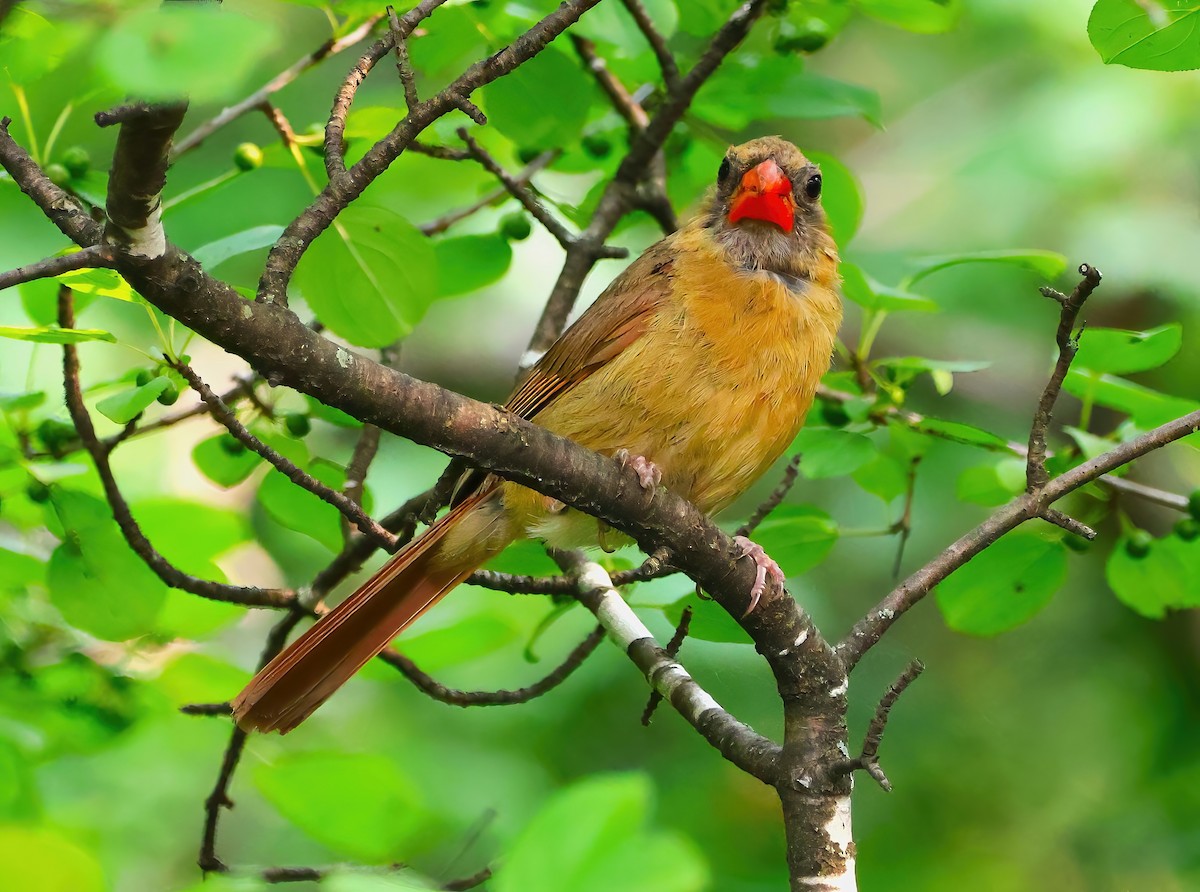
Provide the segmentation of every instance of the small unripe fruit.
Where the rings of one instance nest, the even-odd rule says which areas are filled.
[[[1188,500],[1188,513],[1195,519],[1200,520],[1200,490],[1195,490],[1190,496]]]
[[[234,163],[241,171],[251,171],[262,166],[264,158],[262,149],[256,143],[246,142],[237,146],[234,153]]]
[[[309,418],[305,413],[292,412],[284,415],[284,424],[289,433],[296,437],[304,437],[311,431],[311,423]]]
[[[46,165],[45,172],[51,182],[60,187],[66,187],[70,181],[71,177],[69,170],[63,164],[55,162]]]
[[[229,455],[234,456],[239,455],[246,452],[247,448],[242,442],[230,435],[226,434],[219,439],[219,444],[222,450]]]
[[[1093,542],[1081,536],[1073,535],[1068,535],[1063,538],[1062,542],[1068,549],[1077,553],[1085,553],[1090,552]]]
[[[77,145],[67,148],[61,155],[61,162],[72,177],[83,177],[90,168],[90,156],[86,149]]]
[[[534,147],[520,147],[517,151],[517,156],[522,164],[529,164],[542,153],[541,149]]]
[[[51,494],[49,486],[38,480],[31,480],[26,487],[26,494],[29,499],[36,503],[44,503],[49,501]]]
[[[1145,557],[1149,554],[1153,541],[1153,537],[1145,530],[1138,529],[1131,532],[1125,544],[1125,548],[1128,555],[1135,559],[1141,559]]]
[[[611,140],[606,136],[595,134],[584,135],[581,141],[582,148],[586,154],[595,159],[601,159],[610,155],[613,147]]]
[[[170,406],[177,402],[179,398],[179,391],[174,385],[170,385],[157,396],[157,401],[164,406]]]
[[[76,433],[73,426],[51,418],[41,420],[36,430],[37,437],[51,453],[57,455],[60,449],[75,438]]]
[[[828,23],[820,18],[813,17],[799,24],[794,32],[786,35],[781,34],[775,42],[774,48],[779,54],[810,53],[820,50],[828,43],[832,36],[832,32]]]
[[[508,215],[501,220],[500,232],[503,237],[510,241],[522,241],[529,237],[532,231],[531,223],[525,214],[519,212]]]
[[[135,383],[139,388],[145,386],[157,377],[157,371],[154,369],[142,369],[136,374]]]
[[[1200,522],[1193,518],[1189,517],[1178,520],[1174,526],[1175,535],[1182,540],[1190,542],[1196,539],[1200,534]]]

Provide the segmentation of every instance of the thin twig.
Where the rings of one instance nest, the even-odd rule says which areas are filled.
[[[361,507],[363,503],[365,479],[371,464],[377,455],[381,438],[381,431],[376,425],[365,424],[361,431],[348,466],[342,492],[349,501]],[[353,529],[343,514],[343,537],[348,544],[353,533]]]
[[[295,592],[285,589],[268,589],[231,585],[198,578],[179,570],[154,548],[137,523],[115,480],[109,460],[109,451],[98,438],[84,402],[80,383],[78,355],[74,344],[63,344],[63,378],[67,408],[83,446],[91,456],[115,521],[130,547],[166,585],[212,600],[262,607],[287,607],[295,602]],[[73,292],[68,286],[60,286],[58,293],[58,324],[64,329],[74,328]]]
[[[924,664],[919,660],[913,660],[895,682],[890,685],[880,701],[866,733],[860,755],[856,758],[835,766],[835,770],[845,772],[864,770],[887,792],[891,792],[893,787],[879,763],[878,752],[893,706],[906,689],[924,670]]]
[[[417,667],[411,659],[393,650],[385,650],[379,657],[399,671],[425,694],[444,703],[461,707],[514,705],[524,703],[543,695],[561,684],[593,653],[604,637],[604,627],[598,625],[557,667],[540,680],[528,686],[513,690],[479,691],[467,691],[450,688],[437,681]]]
[[[473,215],[486,207],[499,205],[513,196],[507,185],[501,185],[486,194],[473,204],[446,214],[420,226],[421,232],[426,235],[441,234],[455,224]],[[561,149],[552,149],[541,153],[517,174],[512,177],[514,183],[523,188],[527,187],[534,175],[549,166],[561,153]]]
[[[55,256],[5,272],[0,272],[0,290],[39,279],[52,278],[68,272],[92,268],[111,268],[115,259],[111,247],[106,245],[95,245],[64,255]]]
[[[364,533],[376,539],[378,544],[391,552],[397,547],[395,537],[366,513],[358,503],[315,479],[252,434],[188,364],[174,361],[173,366],[187,381],[209,407],[211,413],[229,432],[233,437],[267,461],[293,483],[332,505]]]
[[[893,582],[899,579],[904,554],[912,529],[912,512],[915,495],[915,489],[917,470],[921,460],[921,456],[915,456],[910,462],[907,472],[905,498],[901,516],[893,525],[892,529],[900,534],[893,565],[892,576]]]
[[[617,111],[636,132],[645,128],[649,122],[649,117],[641,104],[637,102],[617,77],[612,73],[604,59],[597,52],[594,43],[588,39],[572,33],[570,37],[578,55]]]
[[[665,649],[666,654],[673,659],[677,657],[680,649],[689,632],[693,611],[692,606],[687,606],[682,612],[681,617],[670,640]],[[648,727],[657,708],[662,699],[662,695],[656,690],[652,690],[641,717],[641,724]]]
[[[667,91],[673,91],[679,87],[679,71],[673,55],[667,46],[665,38],[654,23],[640,0],[623,0],[624,5],[630,13],[649,44],[658,62]]]
[[[419,104],[419,97],[415,80],[415,74],[409,54],[406,35],[402,32],[399,19],[393,7],[390,5],[386,8],[396,60],[397,72],[402,84],[407,108],[410,112]]]
[[[798,453],[789,460],[785,468],[781,481],[763,502],[759,504],[751,515],[735,532],[735,536],[749,537],[764,520],[781,504],[793,487],[798,477],[800,463],[803,455]]]
[[[316,49],[301,58],[246,98],[224,109],[216,116],[200,125],[185,137],[177,142],[171,154],[172,161],[194,148],[218,130],[251,110],[262,107],[269,97],[296,79],[302,74],[325,59],[350,47],[367,37],[382,15],[373,15],[356,28],[339,38],[330,38]]]

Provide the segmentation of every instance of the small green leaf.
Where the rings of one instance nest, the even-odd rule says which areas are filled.
[[[128,302],[136,302],[141,299],[119,273],[114,270],[98,268],[71,271],[57,276],[55,280],[72,288],[77,294],[100,296]]]
[[[937,602],[948,626],[956,631],[983,636],[995,635],[1023,624],[1043,608],[1065,581],[1067,569],[1066,552],[1059,542],[1048,540],[1033,533],[1018,531],[1003,537],[941,583],[936,590]]]
[[[32,11],[26,6],[13,6],[0,34],[0,68],[14,84],[27,85],[58,68],[67,54],[87,32],[64,26],[65,22],[56,22]]]
[[[786,81],[764,97],[765,108],[768,112],[778,116],[805,119],[824,119],[840,117],[860,117],[877,127],[882,127],[882,109],[879,95],[876,90],[806,71],[794,71]]]
[[[400,640],[399,650],[427,672],[435,672],[448,667],[460,665],[498,651],[516,640],[517,632],[512,625],[489,613],[474,613],[453,624],[416,635],[406,636]]]
[[[522,147],[541,148],[568,145],[577,140],[587,117],[595,89],[578,63],[554,47],[550,47],[506,76],[483,88],[482,94],[490,125]],[[530,108],[546,109],[552,113],[529,115]]]
[[[935,312],[940,309],[936,303],[928,298],[900,289],[884,285],[866,274],[856,265],[849,263],[843,263],[840,270],[843,278],[842,291],[846,298],[869,310]]]
[[[1088,328],[1080,338],[1078,351],[1074,361],[1074,366],[1104,373],[1123,375],[1155,369],[1172,359],[1182,347],[1182,326],[1176,322],[1144,332]]]
[[[382,864],[400,860],[408,855],[403,849],[405,842],[420,830],[427,817],[415,785],[385,756],[369,753],[309,752],[288,754],[257,767],[253,775],[255,784],[266,799],[286,818],[315,840],[341,854],[372,864]],[[338,820],[329,820],[332,814],[338,814]]]
[[[667,619],[677,626],[681,620],[685,608],[692,608],[692,617],[689,627],[689,637],[705,641],[725,643],[752,644],[752,640],[746,632],[726,611],[710,599],[701,597],[693,592],[662,608]]]
[[[328,328],[357,346],[384,347],[407,335],[424,315],[437,291],[437,261],[431,241],[401,216],[385,209],[354,206],[343,212],[331,227],[315,241],[299,264],[295,279],[308,303]]]
[[[117,424],[126,424],[144,411],[172,384],[168,377],[158,377],[152,379],[145,385],[121,392],[96,402],[96,410]]]
[[[473,292],[500,279],[509,268],[512,258],[512,250],[507,240],[498,234],[485,234],[436,239],[434,243],[438,273],[438,295],[445,297]]]
[[[63,329],[55,325],[28,327],[0,326],[0,337],[39,343],[60,344],[79,343],[89,341],[103,341],[115,344],[117,338],[108,331],[96,329]]]
[[[785,505],[776,509],[755,531],[752,538],[778,563],[789,578],[797,577],[821,563],[828,555],[840,535],[838,526],[827,514],[813,506]]]
[[[1145,3],[1134,0],[1098,0],[1092,10],[1087,25],[1089,39],[1105,63],[1158,71],[1182,71],[1200,68],[1200,5],[1193,0],[1151,0]]]
[[[229,488],[245,480],[259,465],[261,458],[227,433],[223,433],[201,441],[193,448],[192,459],[197,468],[210,480],[222,487]]]
[[[1124,536],[1112,549],[1105,567],[1106,580],[1118,599],[1135,611],[1150,618],[1162,618],[1168,609],[1181,609],[1200,605],[1200,548],[1195,541],[1188,542],[1172,537],[1150,541],[1148,552],[1140,556],[1127,546],[1128,538]]]
[[[1064,272],[1067,262],[1064,256],[1055,252],[1033,249],[1021,250],[984,251],[954,255],[944,255],[925,258],[917,262],[917,269],[901,283],[901,288],[909,288],[918,281],[934,273],[954,266],[971,263],[1002,263],[1024,267],[1032,271],[1043,279],[1055,279]]]
[[[989,464],[966,468],[959,477],[956,484],[956,495],[960,500],[989,507],[1005,503],[1024,490],[1026,483],[1026,465],[1023,459],[1011,457]]]
[[[707,883],[707,870],[699,853],[681,837],[645,827],[653,793],[649,781],[638,774],[592,776],[555,794],[519,835],[491,881],[496,892],[611,892],[699,892]]]
[[[1200,408],[1200,403],[1190,400],[1163,394],[1157,391],[1111,375],[1098,375],[1084,370],[1072,368],[1064,380],[1063,389],[1075,396],[1090,399],[1099,404],[1127,414],[1139,427],[1148,428],[1160,425]]]
[[[348,414],[339,409],[325,405],[313,397],[305,395],[311,415],[336,426],[355,429],[362,427],[362,423]]]
[[[964,423],[924,417],[915,425],[915,429],[925,434],[966,444],[992,449],[1007,450],[1009,445],[1004,438],[980,428]]]
[[[297,486],[279,471],[272,469],[264,478],[259,488],[257,498],[270,516],[284,527],[306,534],[334,552],[342,546],[341,515],[337,508],[310,492]],[[311,475],[334,490],[340,490],[345,478],[344,469],[331,463],[318,459],[310,463],[306,470]]]
[[[283,232],[283,227],[275,225],[263,225],[248,229],[206,244],[192,252],[194,259],[207,269],[212,269],[229,258],[271,246]]]
[[[957,23],[962,11],[962,0],[854,0],[861,11],[877,19],[913,32],[930,34],[948,31]]]
[[[800,472],[810,479],[817,479],[847,475],[864,465],[874,457],[876,450],[873,442],[864,435],[841,430],[811,427],[803,429],[794,440],[790,451],[802,453]]]
[[[885,502],[890,502],[907,492],[908,484],[908,474],[904,463],[892,456],[881,452],[872,460],[855,471],[852,476],[856,483],[864,490],[877,496]]]

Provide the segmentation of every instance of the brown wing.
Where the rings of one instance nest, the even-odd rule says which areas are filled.
[[[506,402],[505,408],[527,419],[532,419],[552,401],[616,357],[645,331],[655,312],[670,298],[674,253],[671,246],[674,237],[668,237],[650,248],[621,274],[550,348]]]

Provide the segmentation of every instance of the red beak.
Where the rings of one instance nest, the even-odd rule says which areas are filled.
[[[788,232],[793,229],[795,203],[792,193],[792,184],[773,159],[767,159],[747,172],[732,197],[728,219],[731,224],[743,219],[753,219],[773,223]]]

